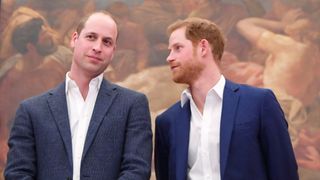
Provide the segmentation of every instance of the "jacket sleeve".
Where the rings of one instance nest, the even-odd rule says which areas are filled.
[[[168,180],[169,178],[169,173],[168,175],[169,169],[168,170],[169,163],[169,157],[168,148],[165,142],[164,131],[166,131],[164,128],[164,126],[161,126],[161,118],[159,117],[156,118],[155,133],[155,171],[157,179],[158,180]]]
[[[121,170],[118,180],[149,180],[151,173],[152,146],[152,138],[151,121],[147,98],[144,94],[136,98],[129,112],[126,130],[126,134],[123,157],[121,164]]]
[[[6,180],[30,180],[35,179],[36,173],[36,158],[35,141],[33,129],[32,122],[31,118],[27,111],[27,108],[21,104],[17,111],[12,129],[10,135],[8,142],[9,148],[7,159],[7,164],[5,169],[4,174]]]
[[[261,105],[262,110],[261,137],[262,148],[264,156],[265,157],[268,176],[270,180],[284,179],[297,180],[299,179],[297,169],[297,165],[289,134],[288,131],[288,125],[285,118],[284,114],[275,96],[272,91],[268,90],[264,97],[264,101],[262,107]]]

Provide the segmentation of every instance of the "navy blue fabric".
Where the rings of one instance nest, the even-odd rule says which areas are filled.
[[[256,88],[245,85],[236,84],[227,80],[224,92],[220,131],[220,171],[222,180],[295,180],[299,179],[297,171],[297,166],[289,135],[288,130],[288,126],[283,112],[272,91],[267,89]],[[156,118],[155,147],[155,161],[156,175],[158,180],[187,180],[187,172],[190,120],[191,115],[189,101],[182,109],[179,102],[178,102]]]

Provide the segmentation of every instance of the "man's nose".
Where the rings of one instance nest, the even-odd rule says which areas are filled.
[[[95,41],[92,48],[94,52],[99,53],[101,52],[102,44],[100,41],[96,41],[96,43]]]
[[[166,60],[168,63],[174,60],[172,51],[171,50]]]

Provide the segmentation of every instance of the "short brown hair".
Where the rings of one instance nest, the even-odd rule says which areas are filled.
[[[217,25],[209,20],[200,18],[192,17],[193,18],[188,18],[183,20],[179,20],[170,25],[167,29],[167,33],[170,34],[174,31],[180,28],[185,27],[186,27],[186,38],[193,42],[194,47],[197,43],[199,43],[201,39],[206,39],[209,43],[211,45],[212,51],[213,56],[216,61],[220,61],[223,53],[224,51],[225,42],[223,34]]]
[[[79,22],[77,26],[76,31],[79,35],[83,29],[85,25],[85,24],[91,15],[92,16],[94,14],[100,13],[104,14],[108,16],[117,24],[116,20],[115,19],[111,13],[107,11],[103,10],[95,12],[94,12],[87,15],[82,18]]]

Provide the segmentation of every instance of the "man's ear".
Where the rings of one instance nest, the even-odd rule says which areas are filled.
[[[209,42],[205,39],[201,39],[199,43],[199,46],[201,50],[201,56],[205,56],[208,52],[209,51],[211,51],[211,48]]]
[[[70,43],[70,47],[73,48],[74,48],[75,42],[78,38],[79,36],[80,35],[76,32],[75,31],[72,35],[72,37]]]

